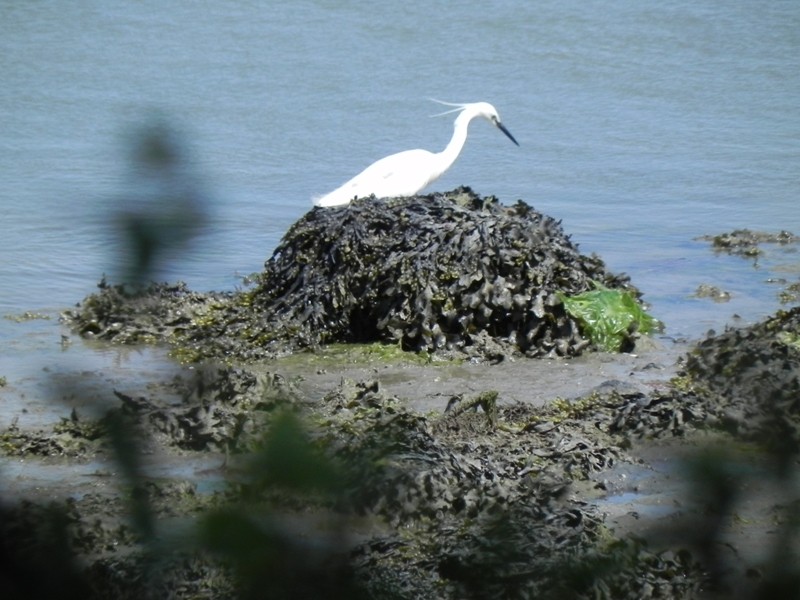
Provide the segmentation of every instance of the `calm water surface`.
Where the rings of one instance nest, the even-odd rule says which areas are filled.
[[[712,253],[696,236],[741,228],[800,231],[800,68],[800,2],[786,1],[728,3],[676,0],[661,2],[498,2],[453,10],[420,2],[369,10],[361,4],[324,1],[270,4],[245,1],[207,4],[150,2],[33,2],[0,4],[0,221],[0,314],[36,311],[51,318],[21,323],[0,319],[0,371],[13,385],[26,370],[77,358],[113,370],[119,358],[76,341],[63,353],[56,315],[91,292],[104,272],[114,279],[117,248],[108,230],[109,215],[136,194],[136,173],[130,170],[129,146],[133,133],[157,112],[183,134],[193,174],[211,201],[211,224],[190,250],[163,267],[162,279],[183,279],[194,289],[234,289],[241,275],[260,270],[286,229],[311,207],[310,196],[329,191],[379,157],[408,148],[442,149],[451,135],[452,117],[428,118],[441,108],[426,100],[491,101],[521,145],[518,149],[484,123],[474,123],[463,156],[433,188],[443,190],[465,184],[510,204],[520,198],[559,219],[585,252],[598,252],[614,271],[627,271],[674,336],[690,335],[731,322],[735,313],[750,321],[775,311],[777,287],[762,284],[769,277],[799,278],[800,258],[791,252],[775,251],[757,265]],[[735,297],[725,306],[689,297],[701,282],[724,287]]]

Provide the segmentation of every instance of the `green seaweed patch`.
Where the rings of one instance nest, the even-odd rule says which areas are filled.
[[[785,289],[778,292],[778,301],[782,304],[793,304],[796,302],[800,301],[800,283],[794,283]]]
[[[312,351],[287,355],[276,359],[278,365],[293,365],[297,364],[323,369],[330,367],[341,368],[342,365],[359,366],[368,366],[376,364],[411,365],[429,365],[433,362],[454,362],[438,358],[425,351],[411,352],[403,350],[399,344],[376,343],[336,343],[323,346]]]
[[[19,314],[10,314],[4,315],[5,319],[18,323],[28,322],[34,320],[48,320],[52,317],[43,313],[39,313],[30,311],[26,311]]]
[[[684,373],[670,378],[670,384],[671,388],[680,394],[685,394],[708,395],[708,390],[694,377],[690,374]]]
[[[778,294],[779,301],[782,305],[797,303],[800,299],[800,281],[789,285]]]
[[[610,289],[597,282],[592,282],[596,289],[570,296],[557,291],[557,295],[564,305],[567,313],[577,320],[582,330],[597,347],[608,352],[619,352],[633,346],[633,338],[638,333],[649,334],[664,328],[660,322],[646,312],[642,305],[630,291]]]
[[[556,415],[562,420],[568,419],[572,420],[581,419],[587,415],[592,413],[606,400],[598,394],[593,394],[588,396],[574,400],[559,398],[555,399],[547,405],[547,411],[551,417]]]
[[[776,336],[779,342],[787,346],[796,350],[800,350],[800,335],[798,332],[790,331],[780,331]]]
[[[101,420],[91,420],[81,419],[78,415],[77,411],[73,410],[69,418],[62,417],[59,422],[52,427],[55,434],[63,434],[71,436],[72,438],[90,441],[95,441],[104,437],[107,433],[107,425]]]
[[[183,345],[178,345],[175,338],[171,338],[170,341],[173,345],[172,349],[168,353],[170,357],[182,365],[189,365],[199,363],[205,358],[205,353],[200,349],[196,347],[191,347]],[[221,358],[220,362],[228,366],[232,363]]]
[[[70,431],[60,431],[56,428],[51,432],[41,430],[33,431],[23,431],[14,424],[0,433],[0,454],[7,456],[73,457],[74,458],[92,455],[97,449],[97,442],[84,436],[76,436]]]
[[[608,398],[597,394],[591,394],[584,397],[572,400],[558,397],[552,400],[541,407],[534,410],[534,414],[529,417],[523,429],[536,431],[543,424],[558,425],[564,422],[581,420],[596,412],[608,404]]]

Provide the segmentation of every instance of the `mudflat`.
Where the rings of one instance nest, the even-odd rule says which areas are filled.
[[[624,353],[599,352],[556,297],[557,281],[579,294],[598,276],[610,287],[637,293],[627,278],[607,273],[599,258],[580,257],[555,223],[530,228],[543,220],[522,207],[506,210],[462,190],[421,210],[412,204],[364,205],[354,238],[318,234],[338,226],[335,213],[314,214],[293,229],[308,246],[295,245],[291,232],[250,291],[202,295],[179,285],[154,285],[133,292],[107,284],[66,316],[74,330],[107,344],[166,344],[175,359],[174,373],[147,381],[144,392],[112,388],[117,406],[106,411],[74,411],[50,429],[31,431],[13,425],[0,433],[3,454],[25,468],[5,477],[2,517],[5,588],[21,597],[54,593],[86,597],[573,598],[797,597],[798,581],[800,403],[800,309],[786,310],[752,326],[715,333],[694,344],[627,330]],[[332,260],[322,272],[305,269],[307,255],[325,263],[324,243],[353,251],[353,239],[393,255],[397,274],[381,280],[394,297],[369,287],[384,267],[360,253],[361,264]],[[364,224],[428,218],[428,227],[477,221],[481,237],[415,237],[412,231],[384,226],[376,243]],[[478,266],[459,252],[423,246],[434,238],[439,246],[477,244],[499,256]],[[88,373],[67,392],[91,398],[102,385],[101,373]],[[541,259],[528,270],[524,260],[538,252]],[[545,293],[527,293],[538,281]]]

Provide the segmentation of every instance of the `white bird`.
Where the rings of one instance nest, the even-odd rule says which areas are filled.
[[[501,122],[497,111],[491,104],[484,102],[457,104],[435,101],[455,108],[440,114],[459,113],[454,122],[454,133],[449,143],[443,151],[435,153],[422,149],[409,150],[388,156],[377,161],[338,188],[323,196],[314,199],[314,205],[322,207],[345,206],[355,198],[367,197],[374,194],[377,198],[406,197],[415,195],[441,176],[457,159],[466,141],[469,123],[476,117],[482,117],[498,128],[513,142],[519,146],[517,141]]]

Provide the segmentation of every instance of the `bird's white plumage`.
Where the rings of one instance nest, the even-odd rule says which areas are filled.
[[[414,196],[439,177],[452,165],[460,153],[466,141],[469,123],[476,117],[482,117],[503,131],[514,143],[518,145],[515,139],[501,123],[496,109],[488,102],[457,104],[441,103],[457,107],[449,112],[459,112],[455,120],[453,136],[444,151],[436,153],[421,149],[409,150],[388,156],[377,161],[335,190],[314,200],[315,206],[330,207],[348,205],[354,198],[367,197],[374,194],[378,198]]]

